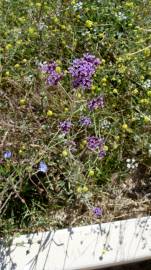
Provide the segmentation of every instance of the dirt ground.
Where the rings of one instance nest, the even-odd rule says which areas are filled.
[[[140,263],[126,265],[114,267],[112,268],[107,268],[103,270],[151,270],[151,259],[150,261],[138,262]]]

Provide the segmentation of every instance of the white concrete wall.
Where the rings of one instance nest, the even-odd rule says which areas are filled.
[[[2,245],[0,247],[0,258],[1,270],[60,270],[97,269],[109,266],[147,259],[151,258],[151,217],[144,217],[146,218],[132,219],[103,224],[99,224],[87,226],[61,230],[36,234],[24,235],[14,239],[10,248],[4,249]]]

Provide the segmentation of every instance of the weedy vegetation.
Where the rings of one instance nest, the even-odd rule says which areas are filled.
[[[0,97],[0,131],[1,141],[0,178],[0,235],[66,227],[141,215],[150,213],[151,185],[150,171],[151,159],[151,18],[151,2],[147,0],[108,0],[65,1],[0,0],[0,60],[1,80]]]

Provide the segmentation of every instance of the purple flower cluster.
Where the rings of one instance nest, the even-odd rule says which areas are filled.
[[[97,66],[101,64],[101,63],[100,59],[95,57],[95,56],[88,53],[86,53],[82,56],[85,56],[83,58],[88,62],[92,63],[94,66]]]
[[[88,148],[91,150],[96,150],[98,148],[102,148],[102,146],[104,142],[105,141],[101,138],[99,138],[94,136],[90,136],[89,138],[88,136],[87,142]]]
[[[81,116],[80,123],[82,126],[86,126],[87,127],[91,125],[91,123],[92,123],[90,118],[85,116],[83,116],[82,118]]]
[[[96,136],[91,136],[87,138],[87,145],[89,149],[93,151],[98,150],[99,150],[99,157],[102,158],[105,156],[105,151],[103,149],[104,144],[104,140],[102,138],[94,137]]]
[[[93,111],[94,110],[99,108],[103,108],[104,106],[104,100],[103,96],[99,96],[93,99],[88,102],[88,106],[89,110]]]
[[[90,89],[92,84],[92,77],[94,74],[98,65],[101,63],[99,59],[92,55],[87,53],[88,54],[84,54],[82,58],[76,59],[73,61],[72,65],[68,69],[73,79],[73,86],[76,88],[81,86],[84,89]]]
[[[65,134],[69,132],[71,127],[72,127],[72,125],[71,121],[67,120],[60,122],[59,126],[62,132]]]
[[[41,66],[41,70],[46,73],[48,73],[47,81],[48,85],[53,86],[57,85],[58,83],[62,78],[63,77],[63,73],[58,73],[56,70],[57,64],[54,62],[52,62],[48,64],[42,64]]]

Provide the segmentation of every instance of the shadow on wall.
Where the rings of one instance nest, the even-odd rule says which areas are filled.
[[[142,218],[125,220],[107,223],[64,229],[55,231],[41,232],[33,234],[22,235],[18,237],[14,238],[12,242],[6,243],[1,239],[0,242],[0,270],[50,270],[50,265],[52,270],[64,270],[93,269],[101,267],[106,267],[107,270],[151,270],[151,261],[108,268],[110,266],[132,262],[140,260],[151,259],[151,218],[149,216]]]
[[[0,270],[3,270],[8,269],[8,266],[10,270],[15,270],[17,266],[11,259],[10,252],[11,254],[10,247],[6,247],[4,242],[0,240]],[[8,259],[9,257],[9,261]]]
[[[65,265],[67,257],[68,251],[67,253],[69,241],[72,237],[72,229],[68,228],[70,229],[65,230],[61,230],[66,232],[65,240],[61,232],[60,239],[56,238],[56,234],[60,234],[54,231],[50,232],[32,233],[34,234],[23,235],[18,238],[9,242],[5,243],[4,241],[0,240],[0,270],[19,270],[23,269],[34,270],[39,270],[48,269],[51,262],[52,266],[51,270],[56,269],[60,270],[65,269]],[[57,258],[61,256],[62,265],[60,265],[60,262]],[[63,243],[62,238],[64,241]]]

